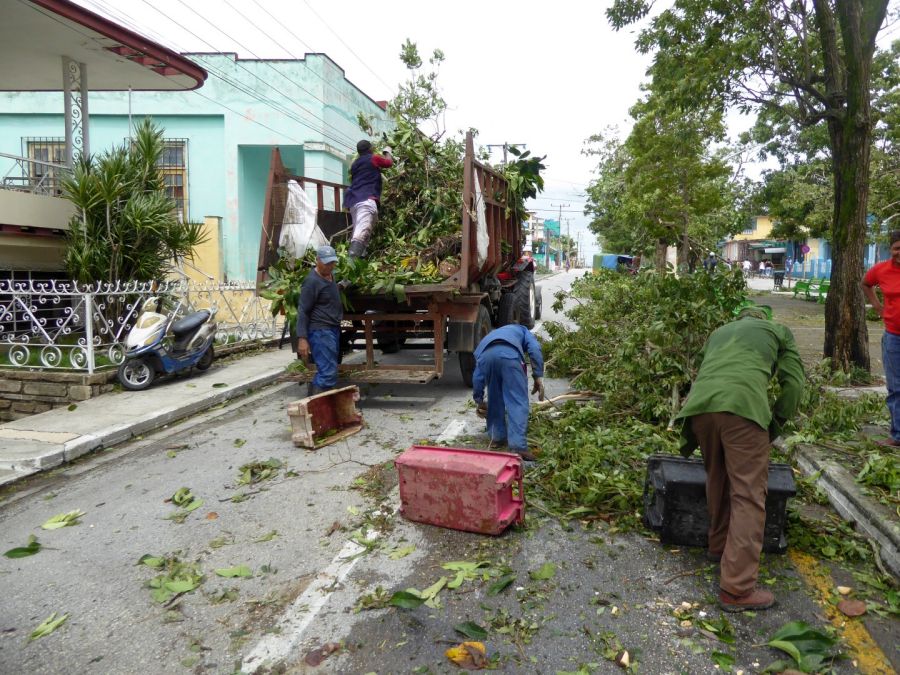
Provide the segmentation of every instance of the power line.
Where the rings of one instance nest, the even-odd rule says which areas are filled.
[[[352,55],[390,91],[392,90],[392,86],[390,85],[375,72],[341,37],[337,32],[333,30],[330,26],[314,9],[307,0],[304,0],[304,3],[309,9],[322,23],[340,42],[343,46],[349,50]]]
[[[231,79],[205,62],[204,65],[209,72],[235,89],[258,101],[298,123],[305,126],[316,128],[318,123],[322,123],[321,135],[349,151],[353,147],[346,141],[329,134],[326,130],[327,123],[322,119],[312,114],[314,122],[301,117],[283,105],[252,90],[248,86]],[[205,44],[217,53],[222,53],[217,47],[145,0],[141,0],[149,7],[169,20],[177,26]],[[235,64],[253,77],[302,109],[302,107],[281,91],[245,67],[236,60]],[[138,26],[130,16],[124,12],[115,13],[107,6],[106,11],[132,26],[137,32],[151,32],[143,27]],[[190,52],[173,41],[169,40],[176,50],[182,52]],[[89,0],[94,3],[100,0]]]
[[[270,87],[291,102],[297,107],[307,113],[315,120],[322,123],[322,134],[331,140],[343,145],[349,150],[353,148],[353,141],[349,136],[345,136],[343,140],[325,132],[326,121],[294,100],[282,91],[264,80],[244,66],[236,59],[235,64],[249,74]],[[176,0],[183,6],[227,38],[247,51],[259,60],[258,55],[216,25],[200,13],[195,10],[183,0]],[[154,6],[147,0],[141,0],[146,4],[199,39],[215,50],[216,47]],[[300,89],[311,95],[317,100],[325,105],[322,101],[266,61],[259,59],[265,65],[288,81],[293,83]],[[336,129],[334,130],[343,136],[343,133]]]
[[[295,121],[306,125],[305,121],[295,116],[289,111],[273,106],[271,100],[264,98],[224,75],[208,64],[204,64],[206,70],[211,74],[237,90],[242,92],[278,112]],[[144,32],[161,42],[168,42],[175,51],[185,51],[182,47],[171,41],[160,39],[159,34],[149,30],[143,30],[132,21],[130,16],[124,17],[120,14],[112,11],[109,7],[100,8],[96,0],[89,0],[91,4],[97,7],[138,32]],[[302,145],[303,142],[284,132],[275,129],[244,114],[239,112],[217,100],[202,94],[196,89],[191,92],[240,116],[249,121]]]
[[[307,52],[315,52],[317,51],[290,29],[288,25],[284,24],[261,4],[256,0],[251,0],[254,4],[284,30],[300,43]],[[252,25],[261,33],[265,35],[289,55],[296,60],[302,60],[290,50],[272,37],[264,31],[248,17],[247,20]],[[346,93],[340,90],[330,81],[315,71],[310,71],[324,83],[343,96],[345,100],[350,100]],[[241,13],[227,0],[226,1],[236,12]]]

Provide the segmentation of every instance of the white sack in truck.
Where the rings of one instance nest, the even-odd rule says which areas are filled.
[[[302,258],[310,247],[316,248],[328,243],[328,239],[316,223],[317,211],[315,206],[303,188],[295,180],[289,180],[287,187],[288,191],[282,228],[278,245],[295,258]]]
[[[489,240],[489,234],[487,226],[486,213],[486,209],[480,182],[477,173],[473,170],[473,181],[475,192],[476,230],[477,258],[477,264],[479,268],[486,262],[488,254]]]

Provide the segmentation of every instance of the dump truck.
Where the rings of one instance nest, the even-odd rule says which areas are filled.
[[[345,293],[351,310],[345,312],[342,328],[342,346],[350,351],[365,351],[365,363],[341,363],[339,375],[355,383],[426,383],[443,376],[447,354],[456,352],[464,384],[471,386],[475,363],[473,352],[481,340],[494,328],[514,321],[530,327],[540,318],[541,300],[534,276],[534,261],[521,257],[524,238],[522,227],[508,207],[509,189],[503,174],[475,159],[472,136],[468,133],[465,144],[463,202],[461,217],[460,268],[438,283],[405,286],[404,300],[393,294],[366,294],[351,286]],[[341,208],[343,184],[293,175],[286,170],[276,147],[272,153],[263,217],[257,284],[258,289],[264,284],[268,268],[277,261],[281,227],[284,223],[289,181],[296,181],[316,203],[316,223],[333,244],[347,237],[351,229],[349,214]],[[376,353],[408,353],[415,358],[376,359]],[[423,358],[424,350],[431,350],[430,358]]]

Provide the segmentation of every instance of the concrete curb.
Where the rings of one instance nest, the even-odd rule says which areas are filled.
[[[854,522],[864,533],[878,544],[880,549],[879,555],[886,568],[896,577],[900,578],[900,528],[894,516],[889,510],[863,494],[856,484],[852,475],[837,463],[823,458],[815,447],[810,445],[798,445],[796,454],[797,464],[807,477],[819,473],[817,484],[827,495],[830,503],[844,519]]]
[[[91,431],[57,443],[40,442],[27,440],[27,432],[19,439],[10,439],[10,443],[35,447],[36,451],[27,456],[15,459],[0,459],[0,485],[7,484],[38,472],[48,470],[99,449],[113,446],[195,414],[273,383],[284,374],[284,367],[270,368],[223,388],[200,393],[190,402],[163,407]]]

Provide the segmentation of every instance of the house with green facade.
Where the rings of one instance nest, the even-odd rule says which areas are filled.
[[[279,60],[243,59],[232,53],[199,53],[183,55],[209,74],[202,88],[186,91],[92,91],[89,111],[90,151],[94,153],[128,142],[130,131],[141,118],[150,117],[165,130],[166,149],[160,166],[169,192],[186,220],[206,222],[210,240],[197,263],[203,277],[220,281],[254,281],[271,149],[278,147],[285,165],[292,173],[335,182],[345,182],[357,141],[364,136],[356,122],[359,112],[374,120],[376,131],[388,128],[385,104],[374,101],[346,78],[343,70],[325,54],[306,54],[303,59]],[[62,170],[46,166],[65,164],[65,125],[63,101],[58,92],[0,92],[0,179],[39,180],[52,188]],[[16,172],[36,173],[55,171],[54,175],[16,176]],[[15,163],[3,155],[16,156],[37,161]]]

